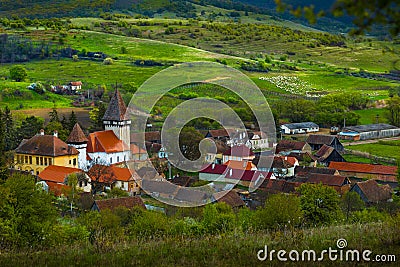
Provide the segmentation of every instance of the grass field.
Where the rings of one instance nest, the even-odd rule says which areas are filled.
[[[371,162],[372,164],[371,159],[366,158],[354,155],[349,154],[345,154],[343,155],[342,155],[344,159],[348,162],[353,162],[366,163],[370,164]]]
[[[388,121],[386,115],[387,111],[385,109],[377,108],[369,108],[371,109],[359,110],[353,111],[357,114],[361,116],[360,117],[359,123],[362,124],[373,124],[378,122],[379,123],[388,123]]]
[[[398,141],[380,141],[377,143],[368,144],[354,145],[346,147],[347,149],[356,150],[369,153],[375,156],[390,158],[393,158],[397,160],[400,160],[400,140],[396,140]]]

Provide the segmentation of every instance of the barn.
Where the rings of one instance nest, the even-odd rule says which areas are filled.
[[[350,133],[356,136],[360,140],[364,140],[380,138],[384,138],[398,136],[400,135],[400,128],[389,124],[380,123],[378,124],[372,124],[364,125],[350,126],[346,127],[338,134],[339,138],[344,139],[348,139],[346,138]]]
[[[319,126],[316,124],[312,122],[303,122],[299,123],[295,123],[285,124],[281,125],[281,127],[282,133],[287,134],[300,134],[312,132],[318,132],[319,130]]]

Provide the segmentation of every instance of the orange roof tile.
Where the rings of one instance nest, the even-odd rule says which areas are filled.
[[[118,138],[112,130],[105,130],[107,131],[102,131],[96,132],[89,134],[89,139],[87,149],[87,153],[102,152],[111,153],[122,152],[130,149],[125,145],[123,141],[118,139]]]
[[[61,184],[54,182],[46,181],[47,186],[48,184],[49,190],[49,191],[53,193],[56,196],[60,196],[64,194],[66,190],[70,189],[70,186],[64,185],[65,184]]]
[[[133,177],[139,178],[139,177],[135,171],[127,168],[123,168],[117,167],[113,165],[109,166],[99,165],[94,165],[88,172],[88,174],[91,179],[95,181],[99,178],[99,182],[106,183],[112,183],[116,181],[121,181],[126,182],[136,179]]]
[[[222,165],[226,165],[232,169],[250,170],[254,167],[256,166],[252,164],[252,163],[248,161],[243,161],[229,160]]]
[[[130,149],[132,154],[146,154],[147,152],[147,150],[139,147],[139,146],[134,144],[130,144]]]
[[[71,174],[74,173],[79,173],[83,171],[77,168],[64,167],[62,166],[51,165],[47,167],[39,174],[39,176],[41,180],[59,183],[64,183],[66,177]]]
[[[396,175],[397,170],[397,166],[387,166],[375,164],[358,163],[350,162],[331,162],[330,161],[329,168],[333,168],[338,170],[341,171],[353,172],[366,173],[376,174],[391,175]]]

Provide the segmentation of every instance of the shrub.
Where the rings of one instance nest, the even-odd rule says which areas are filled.
[[[11,79],[16,81],[17,82],[21,82],[25,80],[27,76],[27,72],[25,68],[21,66],[18,65],[13,67],[10,70],[10,77]]]
[[[106,65],[112,65],[113,63],[113,59],[108,57],[104,59],[103,64]]]

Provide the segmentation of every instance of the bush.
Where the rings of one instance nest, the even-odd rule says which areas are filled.
[[[113,63],[113,59],[108,57],[104,59],[103,64],[106,65],[112,65]]]
[[[25,80],[27,76],[27,72],[25,68],[21,66],[18,65],[13,67],[10,70],[10,77],[11,79],[16,81],[17,82],[21,82]]]
[[[203,218],[202,222],[201,222],[205,232],[212,234],[217,234],[229,231],[233,229],[235,224],[235,216],[232,211],[231,207],[224,203],[217,203],[219,204],[209,205],[205,206],[203,213]]]
[[[260,228],[265,229],[284,229],[287,227],[296,227],[301,224],[303,218],[303,214],[300,207],[300,198],[294,195],[277,194],[271,196],[266,200],[265,205],[262,209],[258,209],[255,213],[257,224]]]

